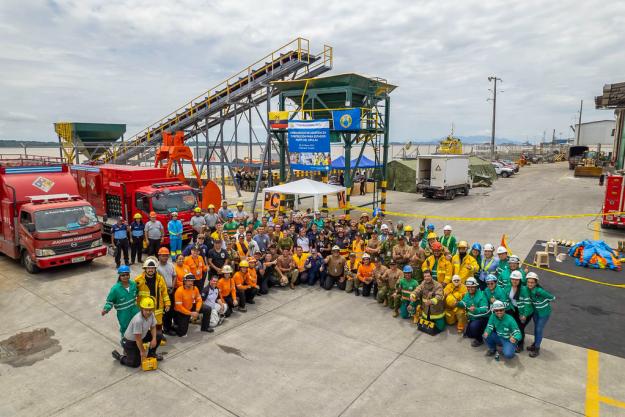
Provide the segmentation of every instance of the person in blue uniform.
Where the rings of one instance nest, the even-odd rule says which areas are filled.
[[[134,264],[135,260],[140,263],[142,263],[142,257],[144,238],[144,231],[145,225],[142,219],[142,215],[139,213],[135,213],[133,222],[130,224],[131,246],[131,250],[130,263]]]
[[[125,265],[129,265],[129,258],[128,254],[129,244],[129,235],[128,226],[124,220],[124,218],[120,216],[115,224],[111,227],[111,233],[114,250],[114,256],[117,270],[121,264],[121,256],[123,252],[124,261]]]

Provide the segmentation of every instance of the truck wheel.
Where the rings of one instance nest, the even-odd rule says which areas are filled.
[[[503,172],[502,173],[502,177],[506,178],[509,177],[510,174],[506,171],[505,171]]]
[[[466,186],[464,190],[464,195],[467,196],[469,195],[470,190],[469,186]]]
[[[26,270],[31,274],[35,274],[39,272],[39,267],[35,264],[30,255],[25,249],[22,253],[21,261]]]
[[[454,199],[456,194],[455,190],[449,190],[447,193],[447,199],[452,200]]]

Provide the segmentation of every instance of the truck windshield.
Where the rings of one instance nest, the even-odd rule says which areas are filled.
[[[195,194],[190,190],[176,190],[165,193],[160,193],[152,197],[152,207],[155,212],[161,214],[167,214],[173,211],[188,211],[194,209],[197,204]]]
[[[90,206],[81,206],[43,210],[36,212],[34,218],[36,231],[40,232],[61,231],[69,231],[95,225],[98,221],[94,209]]]

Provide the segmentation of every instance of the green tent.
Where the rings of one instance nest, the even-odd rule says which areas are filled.
[[[469,172],[474,186],[490,186],[497,179],[497,175],[495,169],[489,160],[484,159],[476,156],[470,156],[469,161]]]
[[[416,160],[392,160],[388,165],[388,189],[396,191],[416,193]]]

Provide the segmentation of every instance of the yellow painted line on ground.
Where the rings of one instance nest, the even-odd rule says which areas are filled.
[[[594,224],[594,228],[593,239],[595,240],[599,240],[600,236],[600,226],[598,221],[595,221]]]
[[[564,276],[575,279],[590,282],[596,284],[608,286],[618,288],[625,288],[625,284],[617,284],[609,283],[592,279],[585,277],[575,275],[537,266],[531,263],[527,263],[523,262],[524,265],[544,271],[553,273],[559,275]]]
[[[600,407],[601,403],[614,407],[625,409],[625,402],[609,397],[600,395],[599,378],[599,352],[594,350],[588,349],[587,362],[586,402],[585,403],[585,415],[588,417],[599,417],[600,413]]]

